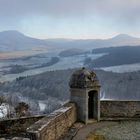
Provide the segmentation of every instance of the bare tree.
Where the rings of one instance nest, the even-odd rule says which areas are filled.
[[[0,96],[0,106],[1,104],[6,102],[6,100],[4,96]]]
[[[18,104],[15,108],[15,109],[17,116],[21,117],[26,116],[30,115],[29,114],[29,110],[28,112],[29,108],[29,105],[24,102],[22,102],[18,103]]]

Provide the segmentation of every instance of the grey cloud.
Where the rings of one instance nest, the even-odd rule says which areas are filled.
[[[1,22],[4,21],[13,21],[17,22],[24,18],[29,18],[33,16],[48,16],[58,18],[78,17],[81,16],[85,17],[90,16],[97,16],[101,17],[108,18],[118,21],[137,22],[140,18],[139,14],[140,12],[140,1],[138,0],[0,0],[0,18]]]

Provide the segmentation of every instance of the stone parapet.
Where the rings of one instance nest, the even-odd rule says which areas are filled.
[[[55,111],[42,119],[38,121],[34,124],[28,128],[27,127],[27,132],[31,137],[32,135],[32,139],[37,140],[57,140],[63,134],[76,122],[77,118],[77,116],[76,107],[74,103],[68,103],[61,108]]]
[[[140,101],[118,101],[110,100],[108,101],[101,101],[100,103],[101,119],[102,120],[116,120],[114,119],[119,120],[125,120],[126,118],[126,121],[129,117],[130,119],[132,118],[138,118],[136,119],[140,118]]]
[[[0,121],[0,137],[7,136],[15,134],[23,133],[23,132],[25,133],[26,132],[26,128],[33,124],[37,121],[43,118],[45,116],[43,115],[35,115],[37,116],[23,117],[19,118],[15,118],[3,120]]]

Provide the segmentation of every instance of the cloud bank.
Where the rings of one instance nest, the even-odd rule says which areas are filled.
[[[66,37],[77,36],[77,34],[85,36],[99,36],[102,34],[106,35],[107,33],[111,35],[115,33],[115,34],[120,33],[129,33],[136,34],[140,35],[140,29],[138,29],[140,22],[140,0],[0,0],[0,30],[5,29],[16,29],[20,31],[33,34],[37,34],[37,36],[46,36],[46,32],[53,37]]]
[[[12,21],[16,21],[20,20],[24,18],[29,18],[33,16],[43,16],[57,18],[71,18],[75,17],[77,18],[83,16],[96,16],[110,18],[114,20],[114,19],[121,20],[129,22],[133,22],[138,21],[140,17],[139,12],[140,14],[140,1],[138,0],[0,0],[0,15],[1,21],[11,20]]]

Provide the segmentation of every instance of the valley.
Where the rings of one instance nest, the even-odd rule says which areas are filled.
[[[1,67],[0,74],[0,80],[1,82],[14,80],[15,79],[21,76],[33,75],[41,73],[47,71],[61,70],[65,69],[83,67],[84,65],[84,63],[85,59],[89,57],[94,60],[106,54],[95,54],[95,55],[90,52],[83,54],[75,55],[67,57],[61,57],[58,52],[47,52],[49,53],[44,53],[32,56],[25,57],[14,59],[0,60],[0,69]],[[20,68],[22,69],[19,69]]]
[[[69,100],[69,85],[68,85],[71,74],[77,69],[83,67],[89,68],[95,70],[98,76],[100,82],[102,86],[100,96],[102,100],[129,100],[131,99],[136,100],[140,98],[139,93],[139,85],[138,85],[140,77],[140,46],[135,46],[139,41],[139,39],[124,35],[120,35],[110,39],[104,40],[67,40],[63,39],[41,40],[31,38],[26,36],[19,33],[14,32],[17,37],[12,39],[13,44],[15,44],[16,39],[20,42],[16,45],[8,45],[4,47],[0,47],[0,89],[0,95],[6,97],[11,104],[11,106],[15,106],[19,102],[23,101],[29,104],[32,114],[47,114],[58,108],[62,105]],[[120,45],[124,44],[126,46],[117,46],[118,44]],[[6,48],[11,47],[7,52]],[[126,43],[122,43],[124,39]],[[1,39],[2,34],[0,34]],[[130,42],[131,46],[129,44]]]

